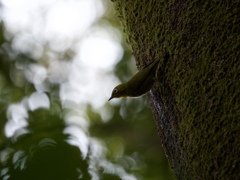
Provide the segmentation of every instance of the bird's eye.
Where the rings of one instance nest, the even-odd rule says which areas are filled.
[[[117,93],[118,91],[118,89],[114,89],[114,93]]]

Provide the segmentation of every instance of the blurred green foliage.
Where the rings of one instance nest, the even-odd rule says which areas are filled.
[[[6,125],[9,121],[8,112],[9,105],[16,103],[24,103],[24,98],[36,91],[34,85],[25,78],[24,72],[30,63],[41,63],[39,60],[33,59],[27,54],[22,54],[13,50],[11,46],[11,40],[6,40],[3,34],[4,27],[1,23],[0,30],[0,133],[0,179],[22,180],[39,179],[51,180],[54,179],[90,179],[96,176],[103,180],[121,179],[114,170],[110,171],[102,166],[91,167],[95,164],[96,159],[91,159],[90,151],[84,159],[82,152],[77,146],[72,145],[67,141],[72,138],[68,134],[64,133],[64,129],[68,126],[64,119],[64,115],[68,110],[62,108],[59,96],[59,85],[48,82],[49,88],[47,94],[50,101],[50,105],[49,109],[38,109],[27,112],[27,126],[23,127],[16,131],[11,137],[7,137],[5,129]],[[118,104],[106,102],[106,108],[113,110],[112,119],[104,123],[101,119],[100,112],[93,109],[91,104],[87,105],[86,115],[90,122],[89,136],[98,139],[106,148],[106,161],[123,168],[127,173],[132,174],[138,179],[151,180],[157,180],[162,179],[167,180],[172,178],[167,161],[164,155],[153,118],[148,104],[146,96],[138,99],[124,99]],[[123,59],[117,64],[115,72],[118,77],[123,81],[131,77],[132,73],[131,68],[129,68],[131,53],[124,44],[125,52]]]

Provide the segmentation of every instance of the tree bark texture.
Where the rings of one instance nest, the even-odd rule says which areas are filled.
[[[136,59],[138,68],[142,68],[151,61],[160,59],[160,64],[156,76],[156,83],[150,92],[149,97],[160,137],[171,167],[177,179],[240,179],[240,5],[239,1],[226,1],[214,0],[210,1],[192,0],[179,1],[171,0],[167,1],[161,0],[113,0],[114,7],[130,46]]]

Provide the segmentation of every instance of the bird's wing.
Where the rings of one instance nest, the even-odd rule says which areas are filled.
[[[135,75],[127,82],[128,87],[128,89],[129,87],[131,92],[135,92],[144,91],[145,88],[147,92],[151,87],[151,86],[152,85],[154,81],[153,79],[155,75],[155,72],[157,68],[157,64],[160,62],[155,60],[156,61],[154,61],[141,70]],[[145,86],[150,86],[150,87],[143,87]]]

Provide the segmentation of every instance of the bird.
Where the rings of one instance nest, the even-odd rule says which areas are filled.
[[[120,98],[137,97],[141,96],[147,93],[152,87],[155,81],[155,73],[157,69],[159,61],[157,60],[155,60],[141,70],[136,74],[128,81],[124,83],[120,84],[113,89],[112,92],[111,96],[108,101],[109,101],[114,98]]]

